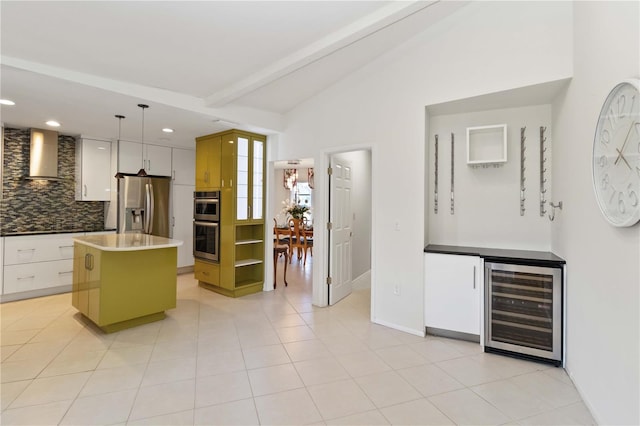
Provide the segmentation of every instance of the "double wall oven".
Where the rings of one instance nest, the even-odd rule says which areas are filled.
[[[219,262],[220,230],[220,191],[216,191],[200,192],[198,191],[194,193],[194,219],[193,226],[194,232],[193,245],[193,254],[195,258],[208,261]]]

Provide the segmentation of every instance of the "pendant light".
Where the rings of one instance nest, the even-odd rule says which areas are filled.
[[[142,110],[142,128],[141,137],[142,145],[144,148],[144,110],[149,107],[148,105],[144,104],[138,104],[138,105]],[[146,177],[147,173],[144,169],[144,158],[143,161],[143,167],[138,171],[137,176],[142,177]]]
[[[118,125],[119,129],[118,134],[118,142],[120,141],[121,137],[121,123],[122,119],[126,118],[125,116],[121,115],[115,115],[116,118],[118,118]],[[123,178],[124,176],[121,172],[117,172],[115,176],[115,178]]]

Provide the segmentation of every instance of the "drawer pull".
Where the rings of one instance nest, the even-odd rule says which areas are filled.
[[[17,280],[21,280],[34,279],[35,277],[35,275],[31,275],[29,276],[21,277],[17,277]]]
[[[209,272],[205,271],[201,272],[204,273],[202,274],[208,276],[209,274]]]
[[[31,249],[19,249],[16,251],[21,252],[30,251],[34,251],[37,249],[33,248],[29,248]]]
[[[66,274],[71,274],[73,273],[72,269],[71,271],[66,271],[58,272],[59,275]]]
[[[66,245],[62,246],[59,246],[59,248],[72,248],[75,246],[71,245]]]

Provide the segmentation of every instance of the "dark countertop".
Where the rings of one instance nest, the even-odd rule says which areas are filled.
[[[78,229],[50,230],[24,231],[16,232],[4,232],[0,233],[0,236],[4,237],[15,236],[40,235],[60,234],[73,233],[81,233],[88,232],[86,233],[95,232],[102,232],[115,231],[115,228],[98,229],[86,229],[76,228]]]
[[[565,260],[550,252],[522,250],[501,249],[474,247],[429,244],[424,248],[424,252],[431,253],[477,256],[481,257],[487,262],[527,264],[537,266],[544,266],[561,267],[566,263]]]

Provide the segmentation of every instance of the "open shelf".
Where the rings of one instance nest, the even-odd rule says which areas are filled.
[[[264,241],[260,239],[245,239],[247,240],[242,240],[236,241],[235,245],[239,245],[254,244],[261,243]]]
[[[242,259],[244,260],[239,260],[235,262],[235,267],[240,267],[252,265],[259,264],[263,263],[263,260],[259,259]]]
[[[467,164],[472,165],[477,164],[500,163],[507,161],[507,124],[473,127],[468,127],[466,131],[467,135]]]

